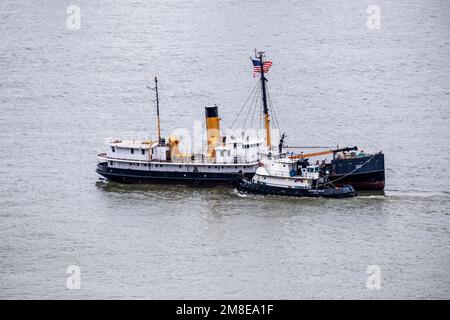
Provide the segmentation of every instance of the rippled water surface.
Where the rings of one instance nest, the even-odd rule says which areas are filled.
[[[381,30],[371,30],[366,27],[368,3],[357,1],[167,1],[71,1],[81,8],[81,29],[69,30],[66,26],[68,1],[1,1],[0,6],[0,221],[0,298],[361,298],[450,298],[449,132],[450,78],[450,4],[445,1],[375,1],[381,9]],[[239,195],[234,189],[173,186],[129,186],[100,181],[95,169],[97,151],[105,148],[104,137],[155,133],[153,95],[145,88],[154,75],[159,75],[163,133],[168,134],[175,128],[191,129],[195,120],[203,120],[205,105],[218,104],[225,125],[229,125],[254,85],[249,58],[254,47],[264,49],[274,63],[268,78],[279,122],[291,145],[357,145],[368,151],[385,151],[387,184],[384,194],[364,194],[352,199],[296,199]],[[67,266],[78,265],[81,269],[81,289],[66,289]],[[366,288],[369,265],[378,265],[381,271],[381,290]]]

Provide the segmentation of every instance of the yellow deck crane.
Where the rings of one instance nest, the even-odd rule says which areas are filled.
[[[321,156],[326,155],[340,153],[338,152],[356,151],[358,150],[357,146],[353,146],[355,147],[348,147],[340,149],[330,150],[321,151],[317,152],[309,153],[304,154],[304,153],[299,154],[295,155],[289,156],[290,159],[304,159],[312,157]]]

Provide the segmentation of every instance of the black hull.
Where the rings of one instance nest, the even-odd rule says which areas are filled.
[[[271,186],[263,184],[250,182],[250,181],[243,180],[238,186],[239,191],[248,193],[252,194],[273,195],[281,196],[300,197],[309,197],[340,198],[346,198],[356,196],[356,192],[352,186],[345,186],[341,188],[331,189],[306,189],[288,188]]]
[[[346,185],[352,185],[357,190],[383,190],[385,186],[385,177],[384,154],[380,153],[375,155],[370,155],[365,157],[350,159],[337,159],[330,161],[332,162],[325,167],[325,170],[331,173],[328,177],[333,184],[339,187]]]
[[[337,175],[329,177],[330,181],[335,185],[341,187],[341,186],[350,184],[357,190],[384,190],[385,186],[385,182],[384,171],[377,171],[379,172],[374,172],[358,174],[351,174],[347,176],[341,175],[343,176]]]
[[[171,184],[202,185],[237,185],[242,178],[242,177],[251,178],[255,173],[251,173],[241,175],[237,173],[214,173],[192,172],[176,172],[135,170],[127,169],[121,169],[108,167],[106,163],[99,163],[97,166],[96,172],[111,181],[122,183],[148,183]]]

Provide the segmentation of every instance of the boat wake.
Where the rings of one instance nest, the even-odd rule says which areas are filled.
[[[427,198],[444,197],[449,197],[449,193],[440,191],[428,190],[398,190],[392,189],[390,190],[386,190],[389,195],[389,196],[402,197]]]
[[[358,195],[357,198],[362,199],[385,199],[388,197],[385,195]]]
[[[241,198],[247,198],[251,195],[247,194],[242,193],[235,188],[234,188],[232,192],[234,194]]]

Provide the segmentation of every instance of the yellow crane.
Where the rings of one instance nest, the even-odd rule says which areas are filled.
[[[303,159],[313,157],[326,155],[338,153],[339,152],[356,151],[358,150],[357,146],[353,146],[355,147],[348,147],[340,149],[330,150],[321,151],[317,152],[309,153],[304,154],[304,153],[299,154],[295,155],[289,156],[290,159]]]

